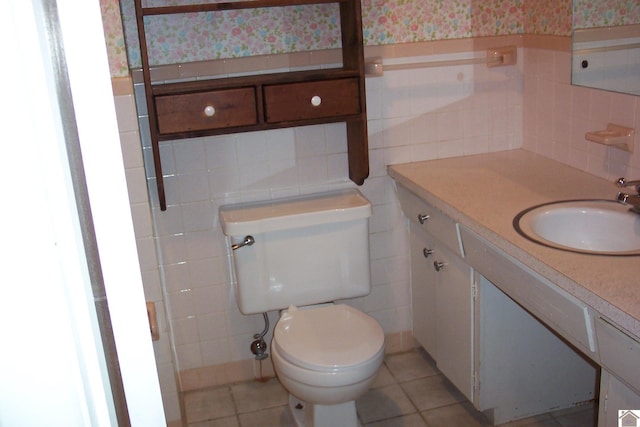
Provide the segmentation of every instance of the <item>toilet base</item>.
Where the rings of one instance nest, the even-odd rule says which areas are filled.
[[[296,397],[290,394],[289,397],[289,407],[294,423],[296,427],[360,427],[361,425],[358,420],[356,410],[355,401],[351,401],[334,405],[319,405],[309,404],[296,398]]]

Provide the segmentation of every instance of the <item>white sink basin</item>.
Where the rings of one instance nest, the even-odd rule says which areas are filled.
[[[521,212],[514,218],[513,225],[519,233],[530,240],[543,245],[559,249],[581,253],[607,255],[640,255],[640,215],[629,211],[629,207],[615,201],[603,200],[576,200],[555,202],[532,207]]]

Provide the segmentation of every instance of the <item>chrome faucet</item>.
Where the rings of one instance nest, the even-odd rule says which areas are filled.
[[[618,193],[616,199],[619,202],[626,205],[631,205],[630,210],[636,213],[640,214],[640,180],[627,181],[623,176],[616,181],[617,187],[626,187],[635,186],[636,192],[638,194],[632,195],[621,192]]]

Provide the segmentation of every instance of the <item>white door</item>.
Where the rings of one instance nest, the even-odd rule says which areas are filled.
[[[0,221],[2,225],[0,283],[0,426],[116,426],[115,410],[98,325],[89,264],[99,262],[109,307],[130,422],[134,426],[163,426],[165,422],[144,304],[144,299],[127,195],[98,1],[82,2],[66,0],[0,0],[0,35],[3,41],[3,62],[0,73],[3,86],[0,114],[2,126],[2,172]],[[81,149],[87,188],[86,195],[91,202],[92,227],[100,258],[88,259],[83,239],[86,222],[81,222],[67,153],[69,134],[75,134]],[[71,93],[72,101],[63,100]]]

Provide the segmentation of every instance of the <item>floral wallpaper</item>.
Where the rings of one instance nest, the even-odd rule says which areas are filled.
[[[278,9],[260,9],[148,17],[146,21],[151,62],[155,65],[203,60],[340,47],[339,14],[337,4],[321,4],[312,6],[294,6]],[[571,31],[571,0],[362,0],[364,45],[378,45],[525,33],[560,35],[569,35]],[[105,33],[113,76],[128,76],[128,63],[134,68],[141,66],[137,36],[133,0],[101,0],[105,25]],[[194,3],[196,0],[170,0],[172,4]],[[122,25],[117,11],[120,6],[122,13]],[[158,5],[168,0],[152,0]],[[128,60],[124,49],[126,36]]]
[[[363,18],[363,32],[366,45],[375,45],[464,38],[475,36],[503,34],[517,34],[523,32],[522,21],[522,14],[524,7],[524,0],[497,0],[474,3],[467,1],[369,0],[362,0]]]
[[[101,12],[111,75],[113,77],[122,77],[129,75],[129,69],[121,16],[119,0],[100,0]]]
[[[546,35],[567,36],[571,35],[572,27],[572,4],[571,0],[528,0],[524,19],[525,23],[524,34],[539,34]]]
[[[615,26],[621,25],[640,24],[640,1],[636,0],[601,0],[597,1],[591,0],[574,0],[576,12],[574,16],[574,24],[576,28],[585,28]]]
[[[323,4],[306,7],[298,6],[270,9],[263,8],[231,11],[152,16],[145,19],[148,34],[147,41],[151,64],[167,64],[212,59],[237,57],[299,51],[317,48],[334,48],[340,46],[340,22],[337,4]],[[133,4],[132,0],[122,0],[122,5],[127,39],[127,43],[130,47],[129,58],[134,67],[140,65],[139,48],[136,30]]]

